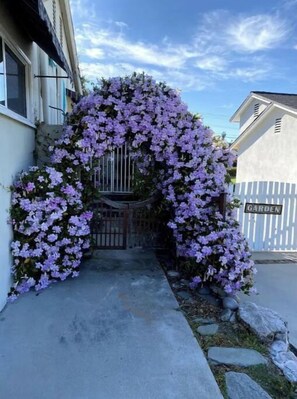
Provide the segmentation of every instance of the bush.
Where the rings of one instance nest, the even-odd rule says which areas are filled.
[[[23,172],[12,188],[12,194],[11,221],[14,234],[14,238],[11,245],[13,258],[13,270],[14,284],[9,295],[11,302],[20,294],[28,291],[33,286],[37,291],[47,287],[50,283],[65,279],[69,276],[75,277],[79,274],[78,270],[84,249],[89,248],[89,222],[92,217],[92,212],[85,211],[81,199],[82,185],[74,176],[70,169],[66,176],[52,167],[45,167],[41,168],[31,167],[29,172]]]

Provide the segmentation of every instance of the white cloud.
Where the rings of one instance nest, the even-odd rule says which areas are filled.
[[[80,19],[95,19],[96,17],[95,4],[88,0],[70,0],[71,11],[74,18],[76,17]]]
[[[270,68],[255,66],[255,67],[240,68],[236,68],[231,71],[230,76],[230,77],[234,76],[232,77],[238,78],[246,82],[251,82],[262,79],[266,76],[268,75],[271,70]]]
[[[128,24],[124,23],[126,22],[118,21],[114,21],[114,24],[119,27],[123,29],[124,28],[128,28]]]
[[[95,82],[102,77],[107,78],[113,76],[123,76],[132,74],[133,72],[137,72],[141,73],[144,72],[154,77],[158,81],[164,81],[171,86],[178,89],[182,89],[185,91],[189,90],[202,91],[211,85],[211,82],[203,77],[188,73],[176,70],[171,70],[161,71],[157,69],[153,69],[144,67],[140,67],[129,63],[95,63],[83,62],[79,64],[83,76],[85,76],[91,81]]]
[[[92,59],[96,52],[100,53],[100,49],[110,57],[117,59],[121,59],[123,58],[128,61],[136,61],[145,64],[171,68],[179,68],[183,66],[187,59],[194,57],[197,54],[192,52],[185,46],[173,46],[169,44],[161,46],[149,43],[144,43],[140,41],[131,42],[122,33],[116,32],[109,29],[99,29],[87,24],[83,24],[77,31],[76,37],[79,53],[85,53],[87,48],[92,49],[89,53]]]
[[[256,15],[251,17],[241,18],[237,21],[236,21],[226,29],[227,39],[230,45],[234,46],[235,50],[251,52],[273,48],[277,46],[287,37],[288,31],[285,21],[275,16],[267,15]]]
[[[206,70],[213,72],[220,72],[226,69],[227,64],[228,64],[226,60],[223,58],[218,56],[212,55],[210,55],[198,60],[195,62],[195,66],[199,68],[199,69]]]
[[[131,39],[131,30],[124,21],[101,21],[96,16],[95,21],[90,18],[87,22],[78,25],[76,31],[76,40],[81,61],[80,66],[83,74],[93,80],[99,77],[126,75],[136,71],[140,72],[144,71],[152,75],[159,81],[165,81],[172,86],[185,90],[204,90],[213,85],[219,80],[236,79],[241,81],[250,82],[271,77],[273,63],[267,56],[264,50],[277,47],[288,34],[285,21],[273,15],[256,15],[250,16],[234,15],[224,10],[217,10],[200,16],[196,35],[184,43],[178,42],[172,42],[167,36],[157,43],[147,42]],[[89,0],[71,0],[71,5],[76,7],[77,13]],[[262,57],[254,56],[261,50]],[[78,20],[83,21],[83,17]]]
[[[96,59],[100,59],[104,58],[105,53],[104,53],[103,49],[99,48],[84,48],[86,49],[81,49],[80,54],[83,54],[89,57],[90,58]]]
[[[233,51],[238,52],[256,52],[277,47],[287,36],[289,32],[289,24],[287,20],[283,19],[276,15],[270,14],[261,14],[249,16],[235,15],[225,10],[218,10],[204,14],[199,25],[195,39],[195,45],[208,54],[225,54]]]

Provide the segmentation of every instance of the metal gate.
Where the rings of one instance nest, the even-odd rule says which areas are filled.
[[[153,208],[157,203],[159,196],[155,194],[148,199],[143,201],[115,201],[104,196],[98,201],[94,202],[93,207],[94,216],[91,223],[91,233],[94,248],[101,249],[123,249],[140,247],[151,248],[163,248],[173,244],[171,242],[172,234],[166,226],[162,224],[162,218],[158,217]],[[226,206],[226,194],[222,193],[219,197],[213,199],[217,204],[218,208],[225,218]]]
[[[132,187],[135,165],[131,156],[131,151],[128,144],[126,142],[124,145],[117,148],[99,159],[96,170],[93,177],[95,187],[100,189],[100,193],[132,193]]]
[[[297,185],[292,183],[286,183],[262,181],[256,181],[254,182],[247,182],[237,183],[235,187],[235,197],[239,198],[243,205],[237,210],[237,217],[243,233],[247,239],[251,250],[256,251],[297,251]],[[245,203],[260,204],[282,205],[282,214],[271,214],[249,213],[245,213]]]
[[[159,234],[160,236],[160,222],[151,211],[152,204],[156,202],[156,197],[152,197],[147,200],[134,202],[114,201],[103,196],[99,201],[94,203],[94,216],[91,227],[91,234],[94,248],[101,249],[123,249],[141,247],[152,248],[160,245]]]

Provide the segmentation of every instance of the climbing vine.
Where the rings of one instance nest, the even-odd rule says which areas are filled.
[[[215,199],[227,189],[225,180],[227,167],[232,166],[234,158],[228,149],[213,145],[212,131],[205,127],[199,117],[190,113],[177,92],[163,83],[157,83],[149,76],[134,73],[131,77],[102,80],[101,85],[77,104],[69,118],[62,137],[53,148],[52,162],[59,168],[77,168],[87,180],[93,172],[95,161],[128,141],[139,171],[143,175],[150,175],[155,186],[160,192],[173,217],[167,222],[175,238],[178,255],[194,261],[196,265],[196,275],[193,279],[193,285],[203,282],[212,281],[220,285],[228,293],[240,290],[248,290],[252,287],[253,273],[253,266],[245,239],[240,232],[232,211],[231,198],[228,196],[228,208],[225,220],[219,211]]]
[[[47,287],[51,282],[77,276],[83,252],[89,245],[90,223],[93,214],[88,207],[93,195],[90,179],[101,157],[125,143],[129,144],[139,173],[155,189],[159,191],[163,199],[163,206],[171,216],[167,223],[175,238],[177,254],[190,262],[193,273],[192,286],[211,281],[219,285],[229,294],[241,289],[247,291],[252,287],[254,270],[245,238],[241,234],[233,214],[231,198],[228,197],[226,219],[219,211],[216,199],[226,189],[226,169],[232,165],[234,158],[229,149],[214,144],[211,130],[203,126],[202,119],[190,113],[177,92],[163,83],[157,83],[149,76],[134,73],[131,77],[105,79],[94,91],[80,100],[69,117],[62,136],[51,149],[52,155],[52,165],[41,168],[33,167],[27,172],[22,173],[13,187],[11,215],[14,238],[12,245],[14,284],[10,293],[11,300],[33,287],[37,290]]]

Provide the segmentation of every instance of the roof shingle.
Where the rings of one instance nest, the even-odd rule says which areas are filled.
[[[297,109],[297,94],[279,93],[268,92],[262,91],[254,91],[251,93],[257,94],[273,102],[277,102],[278,103],[292,108]]]

